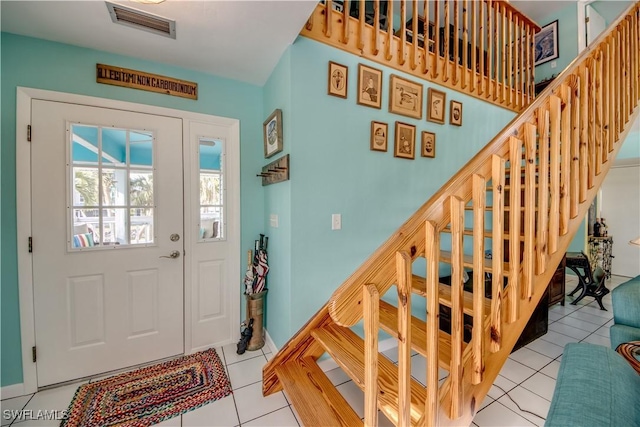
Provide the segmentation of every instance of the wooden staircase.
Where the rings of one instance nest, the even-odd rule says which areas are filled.
[[[338,288],[327,302],[263,369],[263,395],[285,390],[305,426],[332,426],[377,425],[379,410],[397,426],[469,425],[537,305],[605,177],[640,108],[640,2],[635,3],[552,83],[545,91],[396,231],[361,267]],[[318,366],[316,360],[327,352],[364,392],[364,421],[349,405]],[[398,340],[398,365],[377,352],[380,329]],[[421,353],[427,361],[426,387],[411,376],[411,350]],[[451,312],[451,329],[448,333],[439,329],[439,315],[444,306]],[[473,293],[463,289],[463,268],[472,268]],[[451,265],[451,286],[440,283],[440,270],[443,264]],[[426,298],[426,312],[412,314],[412,298]],[[464,315],[471,316],[471,341],[464,342]],[[412,265],[420,257],[427,266],[423,274],[414,275]],[[395,286],[397,306],[379,298]],[[351,329],[362,320],[364,339]],[[491,298],[485,298],[485,280],[491,282]],[[439,367],[448,371],[448,376],[439,382]],[[485,250],[491,250],[492,260],[485,259]]]

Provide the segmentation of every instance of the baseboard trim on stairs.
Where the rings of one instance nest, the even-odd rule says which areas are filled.
[[[24,395],[24,383],[19,383],[17,384],[13,384],[8,386],[4,386],[0,388],[0,398],[1,400],[17,397]]]
[[[339,367],[337,363],[332,358],[327,355],[323,355],[317,362],[319,367],[320,367],[324,373]],[[379,342],[378,348],[379,352],[381,352],[397,347],[397,339],[393,338],[389,338]],[[275,356],[279,349],[271,338],[267,330],[265,328],[265,341]]]

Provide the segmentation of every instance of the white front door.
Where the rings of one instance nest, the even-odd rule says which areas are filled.
[[[183,119],[140,113],[33,99],[32,104],[32,140],[31,144],[33,267],[33,276],[38,387],[44,386],[184,353],[183,276]]]

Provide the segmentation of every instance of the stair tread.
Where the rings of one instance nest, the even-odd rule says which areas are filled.
[[[320,427],[329,426],[362,426],[363,422],[342,395],[335,387],[311,357],[295,360],[275,368],[278,376],[303,425]]]
[[[484,229],[484,237],[487,238],[492,238],[493,236],[492,230],[488,229]],[[468,228],[463,229],[463,234],[467,236],[473,236],[473,230]],[[448,226],[444,228],[443,227],[442,232],[447,233],[451,233],[451,228],[452,227]],[[508,232],[504,232],[503,236],[503,240],[510,240],[510,236],[509,236]],[[520,241],[524,241],[524,235],[520,235]]]
[[[426,358],[428,355],[426,340],[426,323],[412,315],[411,324],[411,339],[412,349]],[[393,336],[397,336],[397,308],[381,299],[379,307],[380,309],[380,325],[383,330]],[[451,335],[439,329],[439,366],[444,369],[449,370],[451,358]],[[463,342],[463,352],[467,345]]]
[[[451,286],[446,284],[440,283],[439,286],[439,303],[448,307],[452,307],[451,298]],[[412,286],[412,291],[426,298],[426,281],[422,276],[413,275]],[[473,316],[473,292],[463,291],[463,310],[465,314]],[[491,302],[489,298],[484,298],[485,313],[487,313],[491,306]]]
[[[452,255],[451,251],[447,251],[441,250],[440,255],[440,261],[446,263],[451,264]],[[473,268],[473,256],[465,254],[463,257],[463,264],[465,267],[469,267]],[[487,272],[491,272],[493,267],[492,263],[492,259],[484,258],[484,270]],[[509,271],[509,262],[503,262],[503,271]]]
[[[473,205],[465,205],[465,211],[473,211],[474,209]],[[488,205],[484,207],[486,211],[491,211],[493,210],[493,206]],[[510,206],[504,206],[504,210],[505,212],[509,212],[512,210]],[[524,211],[526,209],[522,205],[519,209],[520,211]],[[535,211],[537,212],[539,208],[535,207]]]
[[[360,388],[364,391],[364,341],[349,329],[334,325],[328,325],[317,329],[312,332],[313,336]],[[379,379],[378,407],[390,421],[397,425],[398,417],[398,367],[385,357],[381,355],[378,359]],[[412,424],[417,424],[425,409],[426,390],[417,380],[411,379],[411,416]]]

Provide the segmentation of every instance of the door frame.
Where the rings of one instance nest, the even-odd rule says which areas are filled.
[[[16,180],[17,250],[22,368],[23,375],[22,394],[32,393],[38,391],[36,363],[32,363],[32,348],[35,344],[35,321],[33,275],[33,258],[28,249],[28,239],[32,231],[31,214],[31,143],[27,141],[27,128],[31,123],[31,100],[36,99],[106,108],[180,118],[183,122],[183,155],[184,245],[187,257],[195,241],[189,231],[194,227],[191,214],[193,196],[188,191],[193,166],[190,161],[191,142],[189,136],[191,122],[207,123],[227,128],[229,135],[226,151],[227,172],[225,178],[238,190],[227,194],[227,205],[234,215],[228,216],[227,227],[229,237],[234,235],[236,239],[228,239],[229,253],[230,278],[236,277],[240,280],[240,127],[239,120],[186,111],[116,100],[24,87],[17,87],[16,94]],[[183,272],[184,280],[184,306],[183,315],[185,355],[198,350],[192,347],[191,325],[192,311],[191,302],[192,276],[186,262]],[[223,345],[236,341],[239,337],[239,331],[233,319],[240,323],[240,289],[232,286],[233,280],[230,280],[231,323],[230,340],[214,345]]]

